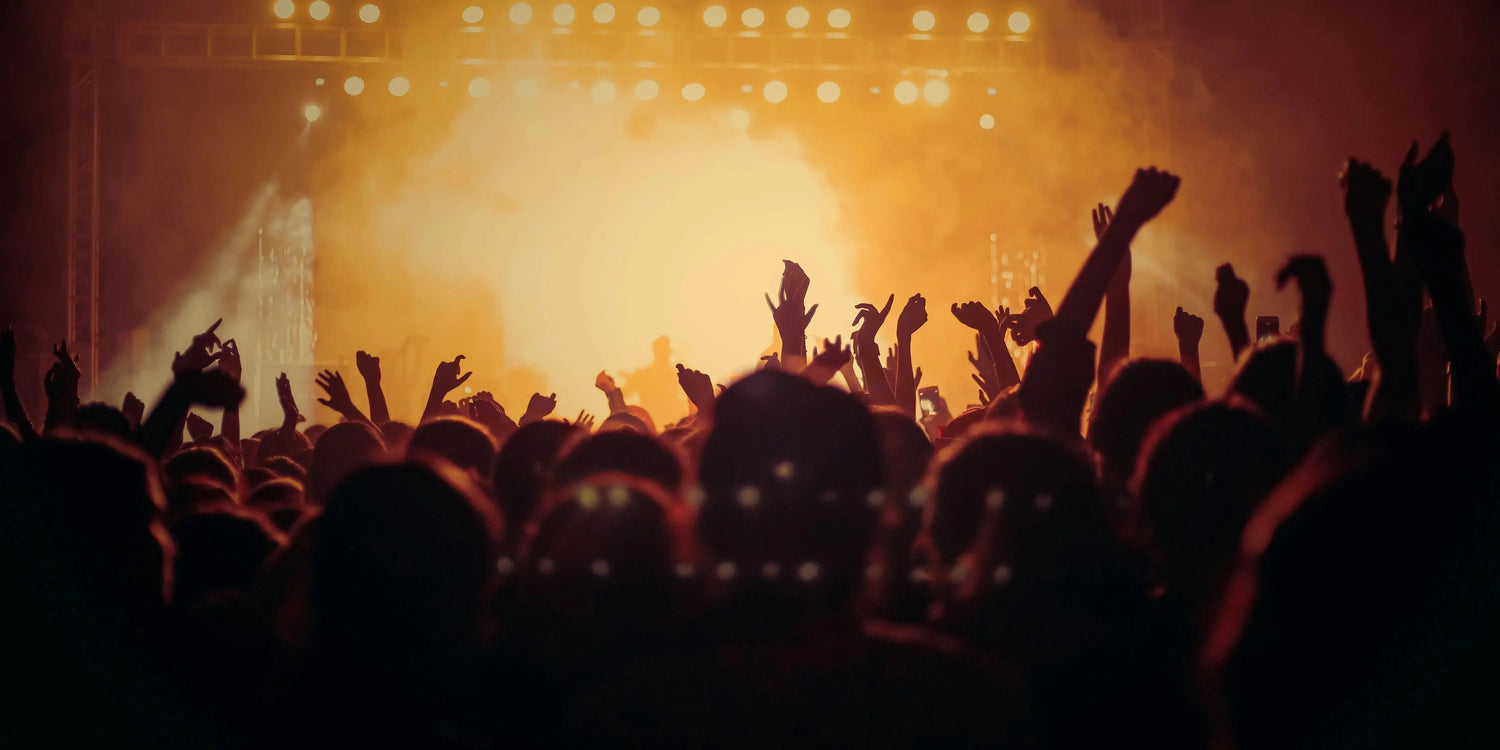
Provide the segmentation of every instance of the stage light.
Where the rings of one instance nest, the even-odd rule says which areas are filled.
[[[517,82],[515,90],[518,97],[524,99],[536,99],[540,94],[540,84],[536,79],[530,78],[526,78]]]
[[[284,20],[290,18],[295,12],[295,3],[291,0],[276,0],[273,5],[273,13],[276,17]]]
[[[303,113],[305,118],[308,123],[316,122],[322,116],[321,108],[315,104],[310,104],[305,107]]]
[[[926,82],[923,88],[923,97],[930,105],[940,105],[948,101],[950,94],[950,89],[946,81],[939,79],[933,79]]]
[[[703,84],[694,82],[684,86],[682,90],[682,95],[684,99],[690,102],[696,102],[702,100],[706,94],[706,89]]]
[[[590,93],[594,101],[601,103],[605,103],[612,102],[616,96],[616,86],[612,81],[602,80],[595,83],[592,87]]]
[[[819,85],[817,89],[817,95],[820,101],[827,103],[832,103],[838,100],[841,94],[841,89],[837,83],[830,81],[826,81]]]
[[[556,24],[565,26],[571,24],[575,20],[576,14],[574,7],[570,4],[567,3],[556,5],[551,16]]]
[[[645,6],[638,11],[637,20],[640,25],[647,27],[652,27],[661,21],[661,14],[659,10],[653,6]]]
[[[614,20],[616,13],[615,7],[609,3],[602,3],[594,7],[592,13],[592,17],[596,23],[607,24]]]
[[[484,14],[483,8],[479,6],[468,6],[461,13],[462,20],[466,23],[471,24],[478,24],[483,20]]]
[[[1022,34],[1029,30],[1031,23],[1029,16],[1026,13],[1017,11],[1011,14],[1008,18],[1007,23],[1010,30],[1016,34]]]
[[[351,76],[345,80],[343,87],[346,93],[352,96],[356,96],[362,93],[365,88],[365,82],[360,76]]]
[[[750,113],[746,110],[741,108],[736,108],[729,113],[728,119],[731,126],[740,131],[744,131],[748,129],[751,119]]]
[[[374,23],[379,19],[380,13],[379,7],[373,4],[366,4],[361,6],[358,12],[358,16],[361,21],[368,24]]]
[[[653,100],[658,96],[659,90],[659,86],[656,81],[649,79],[643,79],[636,84],[634,91],[636,98],[642,101],[648,101]]]
[[[977,34],[985,32],[990,27],[990,20],[987,14],[980,12],[975,12],[970,15],[967,20],[967,28],[973,33]]]
[[[388,85],[388,90],[391,95],[398,97],[406,95],[410,89],[410,84],[409,80],[402,76],[398,76],[391,79]]]
[[[447,88],[449,85],[449,81],[445,79],[439,81],[439,88]]]
[[[928,32],[932,30],[936,23],[936,17],[931,11],[923,10],[915,13],[912,18],[912,23],[915,29],[920,32]]]
[[[727,11],[723,6],[715,5],[705,9],[703,13],[703,20],[706,25],[712,28],[719,28],[727,21]]]
[[[325,20],[329,17],[331,10],[329,3],[324,0],[315,0],[309,6],[309,16],[314,20],[320,21]]]
[[[829,26],[835,29],[845,29],[852,23],[852,16],[849,10],[840,8],[829,11],[827,18]]]
[[[803,29],[810,21],[810,13],[806,8],[798,6],[788,10],[786,14],[786,22],[788,26],[794,29]]]
[[[749,8],[742,12],[741,18],[742,24],[748,28],[754,29],[759,27],[765,22],[765,15],[763,11],[757,8]]]
[[[900,104],[907,105],[914,103],[918,98],[920,94],[919,86],[911,81],[902,81],[895,85],[893,91],[895,98]]]
[[[508,14],[509,20],[513,23],[519,25],[523,25],[529,22],[532,18],[532,9],[530,5],[526,3],[516,3],[510,7]]]
[[[486,78],[480,77],[476,77],[470,81],[467,87],[468,94],[473,98],[483,98],[488,96],[491,92],[491,84]]]
[[[994,116],[990,114],[982,114],[979,119],[979,124],[982,129],[987,130],[993,130],[996,124]]]
[[[320,77],[315,79],[315,86],[323,86],[326,82],[324,78]]]
[[[741,85],[741,91],[748,94],[753,92],[755,87],[749,83]]]
[[[763,89],[763,95],[766,100],[772,103],[779,103],[785,100],[788,94],[788,87],[783,81],[771,81],[766,84]]]
[[[995,96],[998,94],[998,90],[994,87],[988,87],[987,90],[987,95],[991,96]]]

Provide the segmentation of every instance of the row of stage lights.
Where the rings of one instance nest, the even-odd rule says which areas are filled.
[[[910,105],[920,100],[934,106],[946,103],[952,94],[947,80],[933,78],[920,85],[914,81],[902,80],[892,87],[892,95],[899,104]],[[614,81],[602,80],[594,83],[589,90],[591,98],[600,103],[610,103],[618,97],[618,91]],[[763,85],[761,93],[766,101],[775,104],[786,101],[791,91],[784,81],[774,80]],[[642,102],[656,100],[661,92],[660,84],[652,79],[642,79],[633,86],[633,96]],[[822,103],[831,104],[841,99],[844,90],[834,81],[824,81],[816,87],[816,96]],[[515,95],[522,99],[536,99],[541,93],[541,83],[535,78],[525,78],[515,84]],[[486,98],[492,94],[493,86],[487,78],[476,77],[469,80],[466,91],[474,99]],[[707,96],[707,86],[698,82],[690,82],[682,87],[680,94],[687,102],[699,102]],[[403,76],[396,76],[387,83],[387,92],[393,96],[402,98],[412,90],[410,80]],[[366,82],[360,76],[350,76],[343,81],[344,93],[358,97],[366,91]],[[303,111],[308,122],[316,122],[322,115],[321,106],[310,104]],[[978,120],[983,130],[993,130],[996,123],[992,114],[982,114]],[[754,86],[746,83],[740,87],[741,93],[754,93]],[[872,95],[880,95],[882,91],[879,86],[868,89]],[[992,97],[998,93],[995,88],[988,88],[987,93]],[[445,79],[438,86],[446,88],[449,84]],[[316,80],[317,85],[324,85],[325,79]],[[581,83],[574,83],[571,88],[581,88]]]
[[[710,28],[721,28],[728,22],[729,12],[723,5],[711,5],[703,10],[702,21]],[[560,26],[571,26],[577,18],[577,10],[571,3],[553,5],[551,16],[554,23]],[[811,12],[800,6],[789,9],[784,17],[787,27],[799,30],[811,24]],[[938,18],[932,11],[920,10],[913,14],[912,25],[917,32],[928,33],[937,28]],[[529,3],[520,2],[509,6],[508,19],[515,25],[529,24],[533,17],[533,8]],[[740,12],[740,22],[746,29],[757,30],[767,22],[766,12],[753,7]],[[991,20],[987,13],[975,11],[967,16],[965,23],[968,32],[979,34],[990,30]],[[826,20],[829,27],[836,30],[846,29],[852,22],[852,14],[847,9],[835,8],[827,14]],[[1031,28],[1031,20],[1025,12],[1016,11],[1007,16],[1007,27],[1013,34],[1024,34]],[[607,24],[615,20],[617,10],[612,3],[601,3],[593,7],[591,15],[596,24]],[[651,28],[661,21],[661,11],[653,6],[644,6],[637,12],[636,19],[641,26]],[[315,0],[307,6],[308,16],[316,22],[330,18],[332,8],[326,0]],[[285,21],[296,15],[297,5],[294,0],[276,0],[272,9],[275,16]],[[366,3],[359,7],[357,14],[360,21],[371,25],[379,20],[381,13],[378,4]],[[471,25],[482,23],[485,16],[484,8],[474,5],[465,8],[461,14],[462,21]]]
[[[946,103],[952,94],[948,82],[940,78],[932,78],[921,84],[908,80],[900,81],[892,87],[891,93],[897,102],[904,105],[914,104],[920,99],[934,106]],[[786,100],[790,93],[790,87],[783,81],[773,80],[763,85],[761,92],[766,101],[775,104]],[[611,102],[617,97],[617,86],[613,81],[601,80],[590,86],[590,97],[601,103]],[[657,100],[661,90],[658,82],[652,79],[642,79],[634,85],[632,94],[640,101]],[[842,87],[834,81],[824,81],[816,87],[816,96],[821,102],[830,104],[839,100],[843,93]],[[491,83],[486,77],[474,77],[467,83],[467,93],[474,98],[485,98],[494,91]],[[540,93],[540,83],[533,77],[518,81],[515,91],[518,98],[535,99]],[[707,88],[703,83],[691,82],[681,88],[682,99],[691,102],[700,101],[707,95]],[[411,81],[403,76],[395,76],[386,86],[389,95],[402,98],[411,91]],[[360,96],[367,90],[366,80],[359,76],[350,76],[343,81],[343,89],[349,96]],[[741,93],[753,93],[755,89],[750,83],[740,86]],[[880,95],[881,87],[869,88],[871,94]],[[443,79],[438,85],[447,89],[449,82]],[[326,79],[318,78],[317,85],[324,85]],[[997,92],[993,87],[987,92],[994,96]],[[572,88],[581,88],[581,83],[573,83]]]

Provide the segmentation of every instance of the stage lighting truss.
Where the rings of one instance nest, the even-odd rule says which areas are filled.
[[[525,23],[514,22],[516,4],[488,7],[468,6],[449,27],[398,28],[335,15],[325,21],[314,21],[301,11],[280,22],[270,13],[266,24],[136,23],[100,25],[95,31],[102,44],[92,52],[107,61],[140,66],[205,67],[275,67],[298,63],[506,65],[517,64],[569,67],[714,69],[822,72],[939,69],[963,73],[1001,73],[1046,67],[1054,60],[1077,59],[1079,43],[1068,38],[1004,33],[1004,23],[988,25],[986,34],[965,30],[962,19],[939,26],[936,33],[872,33],[854,26],[831,27],[814,5],[785,17],[773,7],[735,7],[718,27],[708,27],[698,17],[668,25],[660,11],[638,20],[653,5],[619,15],[614,4],[585,2],[576,4],[528,4]]]

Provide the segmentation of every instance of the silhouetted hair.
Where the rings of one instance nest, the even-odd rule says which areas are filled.
[[[481,477],[490,477],[496,453],[495,441],[486,429],[473,420],[458,416],[445,416],[428,420],[416,429],[408,442],[407,453],[414,455],[420,452],[427,452],[440,457],[461,469],[475,471]]]

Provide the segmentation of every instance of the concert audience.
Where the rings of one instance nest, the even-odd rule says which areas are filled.
[[[535,394],[517,421],[488,393],[449,400],[467,378],[460,355],[437,366],[423,413],[395,422],[381,387],[379,357],[358,352],[368,416],[335,371],[316,378],[337,423],[308,427],[285,374],[276,381],[282,424],[241,438],[239,349],[209,326],[171,364],[172,377],[155,408],[78,403],[78,360],[59,344],[39,433],[15,388],[16,337],[0,334],[0,530],[11,652],[4,743],[19,746],[797,747],[1234,748],[1492,746],[1500,582],[1500,396],[1494,343],[1471,290],[1451,186],[1454,155],[1445,136],[1421,159],[1414,145],[1396,177],[1395,253],[1385,231],[1393,184],[1368,164],[1350,159],[1339,180],[1364,282],[1371,353],[1349,383],[1324,348],[1332,284],[1319,256],[1292,256],[1276,281],[1294,284],[1302,305],[1295,335],[1251,342],[1244,317],[1251,289],[1224,263],[1212,307],[1240,363],[1226,394],[1204,393],[1197,358],[1204,320],[1178,307],[1179,361],[1129,357],[1130,246],[1135,234],[1174,200],[1178,177],[1140,169],[1116,205],[1093,211],[1097,244],[1055,308],[1037,288],[1019,312],[956,300],[950,312],[977,335],[971,361],[984,406],[953,416],[920,385],[911,342],[927,320],[926,299],[913,294],[898,313],[890,361],[876,339],[895,303],[859,305],[851,336],[806,349],[810,278],[789,260],[769,309],[783,350],[722,391],[706,373],[676,365],[692,416],[661,428],[600,372],[608,417],[551,418],[556,397]],[[1418,375],[1447,371],[1449,387],[1439,400]],[[1438,343],[1420,347],[1424,296]],[[216,427],[191,409],[223,410]],[[1034,347],[1024,369],[1012,353]],[[1088,336],[1102,310],[1101,341]]]

